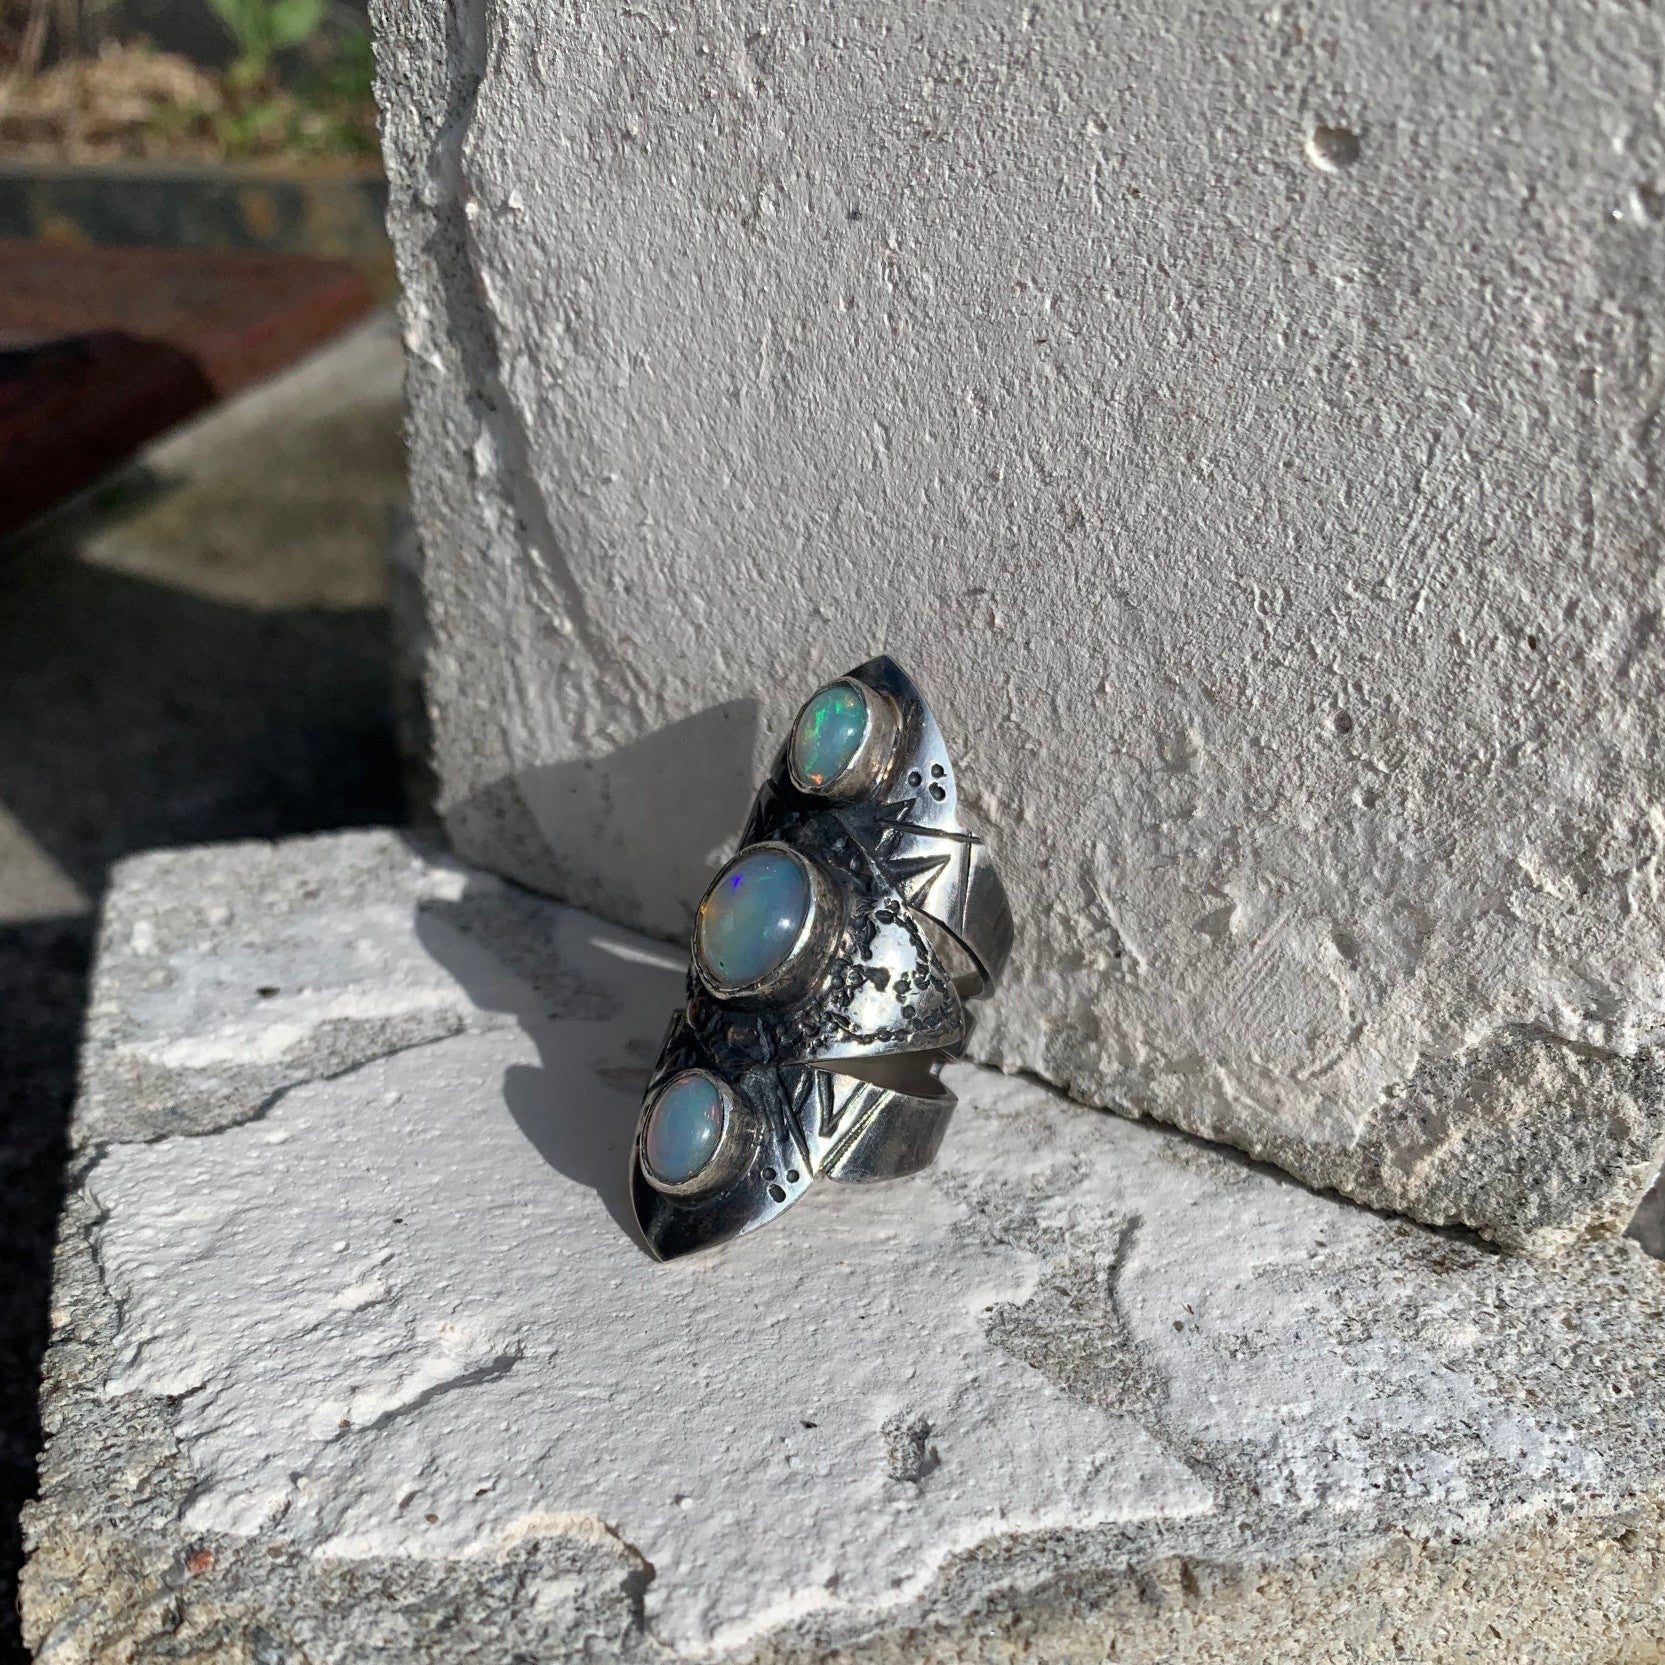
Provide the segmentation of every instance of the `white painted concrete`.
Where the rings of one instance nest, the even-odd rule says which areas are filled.
[[[224,934],[293,944],[318,928],[376,951],[326,955],[333,983],[312,996],[347,1020],[392,1006],[391,987],[447,989],[475,1020],[320,1079],[300,1075],[258,1118],[178,1137],[108,1144],[88,1177],[95,1250],[114,1318],[107,1401],[162,1400],[191,1483],[177,1525],[188,1541],[272,1540],[321,1558],[491,1558],[524,1536],[615,1537],[653,1569],[644,1616],[651,1635],[679,1650],[728,1652],[815,1616],[869,1624],[921,1597],[960,1551],[1049,1528],[1088,1548],[1094,1527],[1211,1522],[1258,1554],[1289,1554],[1293,1533],[1486,1532],[1543,1512],[1587,1510],[1636,1484],[1649,1398],[1616,1424],[1587,1412],[1610,1373],[1644,1365],[1625,1279],[1653,1263],[1621,1256],[1609,1299],[1332,1201],[1164,1133],[1073,1108],[1042,1088],[966,1065],[953,1072],[964,1103],[936,1169],[875,1188],[824,1186],[772,1227],[711,1255],[658,1266],[623,1227],[625,1162],[645,1068],[681,976],[654,943],[407,854],[377,834],[163,857],[119,886],[101,981],[139,965],[171,1015],[142,1010],[127,1042],[188,1090],[258,962],[221,948]],[[284,876],[335,872],[338,882],[291,912]],[[552,981],[541,991],[512,968],[527,943]],[[253,1007],[287,1036],[295,1021],[269,997]],[[309,1044],[326,1056],[327,1011]]]
[[[1009,985],[978,1042],[985,1058],[1262,1153],[1314,1182],[1539,1249],[1622,1228],[1665,1152],[1656,1047],[1665,1024],[1658,431],[1664,137],[1656,24],[1619,0],[1472,8],[1155,1],[1076,13],[984,1],[923,11],[800,0],[751,19],[687,6],[574,14],[515,0],[377,4],[431,638],[430,683],[447,824],[466,855],[653,934],[676,936],[795,705],[818,681],[883,648],[902,658],[933,699],[1010,873],[1021,929]]]

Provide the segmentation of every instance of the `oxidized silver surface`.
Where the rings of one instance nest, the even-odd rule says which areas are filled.
[[[809,969],[760,988],[719,996],[696,964],[690,969],[687,1004],[673,1018],[647,1091],[632,1155],[632,1198],[645,1240],[662,1260],[712,1246],[766,1223],[794,1203],[817,1178],[862,1183],[907,1175],[931,1163],[957,1102],[937,1077],[941,1064],[964,1049],[972,1022],[966,1003],[990,990],[1006,961],[1014,932],[1009,904],[985,844],[960,819],[953,769],[938,725],[913,683],[891,659],[881,656],[840,678],[879,695],[856,768],[826,791],[807,790],[794,779],[791,735],[759,792],[741,837],[741,851],[762,843],[783,844],[815,869],[815,902],[804,935],[816,937]],[[721,1150],[695,1184],[670,1187],[650,1178],[641,1155],[649,1114],[661,1090],[686,1069],[707,1072],[725,1087]]]

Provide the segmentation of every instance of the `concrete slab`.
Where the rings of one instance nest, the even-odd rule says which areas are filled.
[[[0,547],[0,1115],[0,1460],[0,1665],[25,1665],[14,1598],[21,1553],[16,1510],[35,1490],[38,1367],[47,1336],[52,1251],[95,919],[110,862],[141,848],[389,821],[401,815],[397,758],[388,716],[387,517],[403,496],[397,332],[379,317],[289,372],[231,399],[151,450],[118,484]]]
[[[958,1065],[962,1107],[935,1169],[884,1188],[821,1187],[776,1225],[713,1254],[661,1267],[630,1236],[624,1163],[640,1089],[682,969],[663,947],[376,832],[138,857],[120,868],[105,910],[48,1369],[43,1498],[30,1510],[25,1622],[43,1665],[167,1651],[173,1660],[858,1659],[1613,1661],[1661,1648],[1665,1268],[1622,1241],[1539,1264],[1320,1196],[1220,1148],[1076,1107],[1039,1084]]]

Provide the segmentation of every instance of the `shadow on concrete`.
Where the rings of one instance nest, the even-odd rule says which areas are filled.
[[[53,1243],[62,1190],[65,1135],[74,1092],[78,1041],[93,934],[90,916],[0,925],[0,1257],[6,1272],[0,1279],[0,1662],[25,1661],[15,1606],[16,1577],[23,1557],[17,1512],[34,1491],[36,1454],[41,1435],[36,1402],[41,1357],[46,1340]]]
[[[721,702],[598,756],[529,768],[480,790],[445,811],[446,829],[460,854],[489,853],[489,865],[581,907],[668,941],[685,941],[695,903],[741,830],[756,788],[755,755],[762,707],[750,697]]]
[[[24,1660],[14,1601],[21,1556],[18,1510],[34,1490],[39,1366],[47,1336],[51,1254],[96,910],[109,864],[139,849],[400,821],[402,810],[389,706],[388,632],[382,608],[239,607],[81,560],[78,524],[0,545],[0,1254],[9,1270],[0,1283],[0,1665]]]
[[[1665,1174],[1656,1179],[1624,1234],[1636,1240],[1647,1254],[1657,1259],[1665,1260]]]
[[[694,903],[739,832],[751,802],[760,703],[749,697],[716,704],[600,756],[532,769],[484,789],[446,813],[447,829],[465,856],[474,838],[502,865],[568,900],[561,907],[516,886],[476,885],[458,901],[425,904],[418,917],[418,936],[482,1009],[511,1014],[539,1049],[540,1067],[511,1066],[503,1083],[504,1104],[537,1153],[557,1171],[596,1192],[617,1224],[646,1252],[629,1200],[629,1159],[641,1097],[670,1016],[685,1000],[686,938]],[[668,942],[662,950],[579,910],[623,920]],[[607,854],[607,871],[581,867],[566,855],[571,850]]]
[[[636,1223],[629,1196],[629,1158],[642,1096],[668,1020],[685,999],[686,956],[506,883],[475,882],[460,899],[424,903],[417,914],[417,937],[483,1010],[510,1014],[537,1049],[538,1065],[511,1064],[501,1086],[506,1109],[537,1154],[559,1173],[596,1193],[613,1220],[645,1253],[649,1252]]]
[[[256,611],[229,606],[39,551],[8,562],[0,596],[0,802],[18,828],[89,901],[96,897],[109,864],[135,850],[244,837],[272,838],[333,827],[399,820],[399,769],[390,729],[387,629],[381,609]]]

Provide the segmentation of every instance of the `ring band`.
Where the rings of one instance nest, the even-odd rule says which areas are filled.
[[[714,879],[696,914],[687,1006],[674,1017],[646,1093],[632,1156],[632,1197],[643,1236],[662,1260],[712,1246],[759,1226],[792,1205],[816,1178],[865,1183],[914,1173],[934,1159],[956,1103],[936,1072],[964,1048],[972,1024],[965,1003],[990,992],[1009,955],[1013,930],[1010,906],[985,844],[959,817],[955,780],[938,725],[913,683],[890,658],[878,658],[822,689],[803,707],[746,823],[739,852]]]

